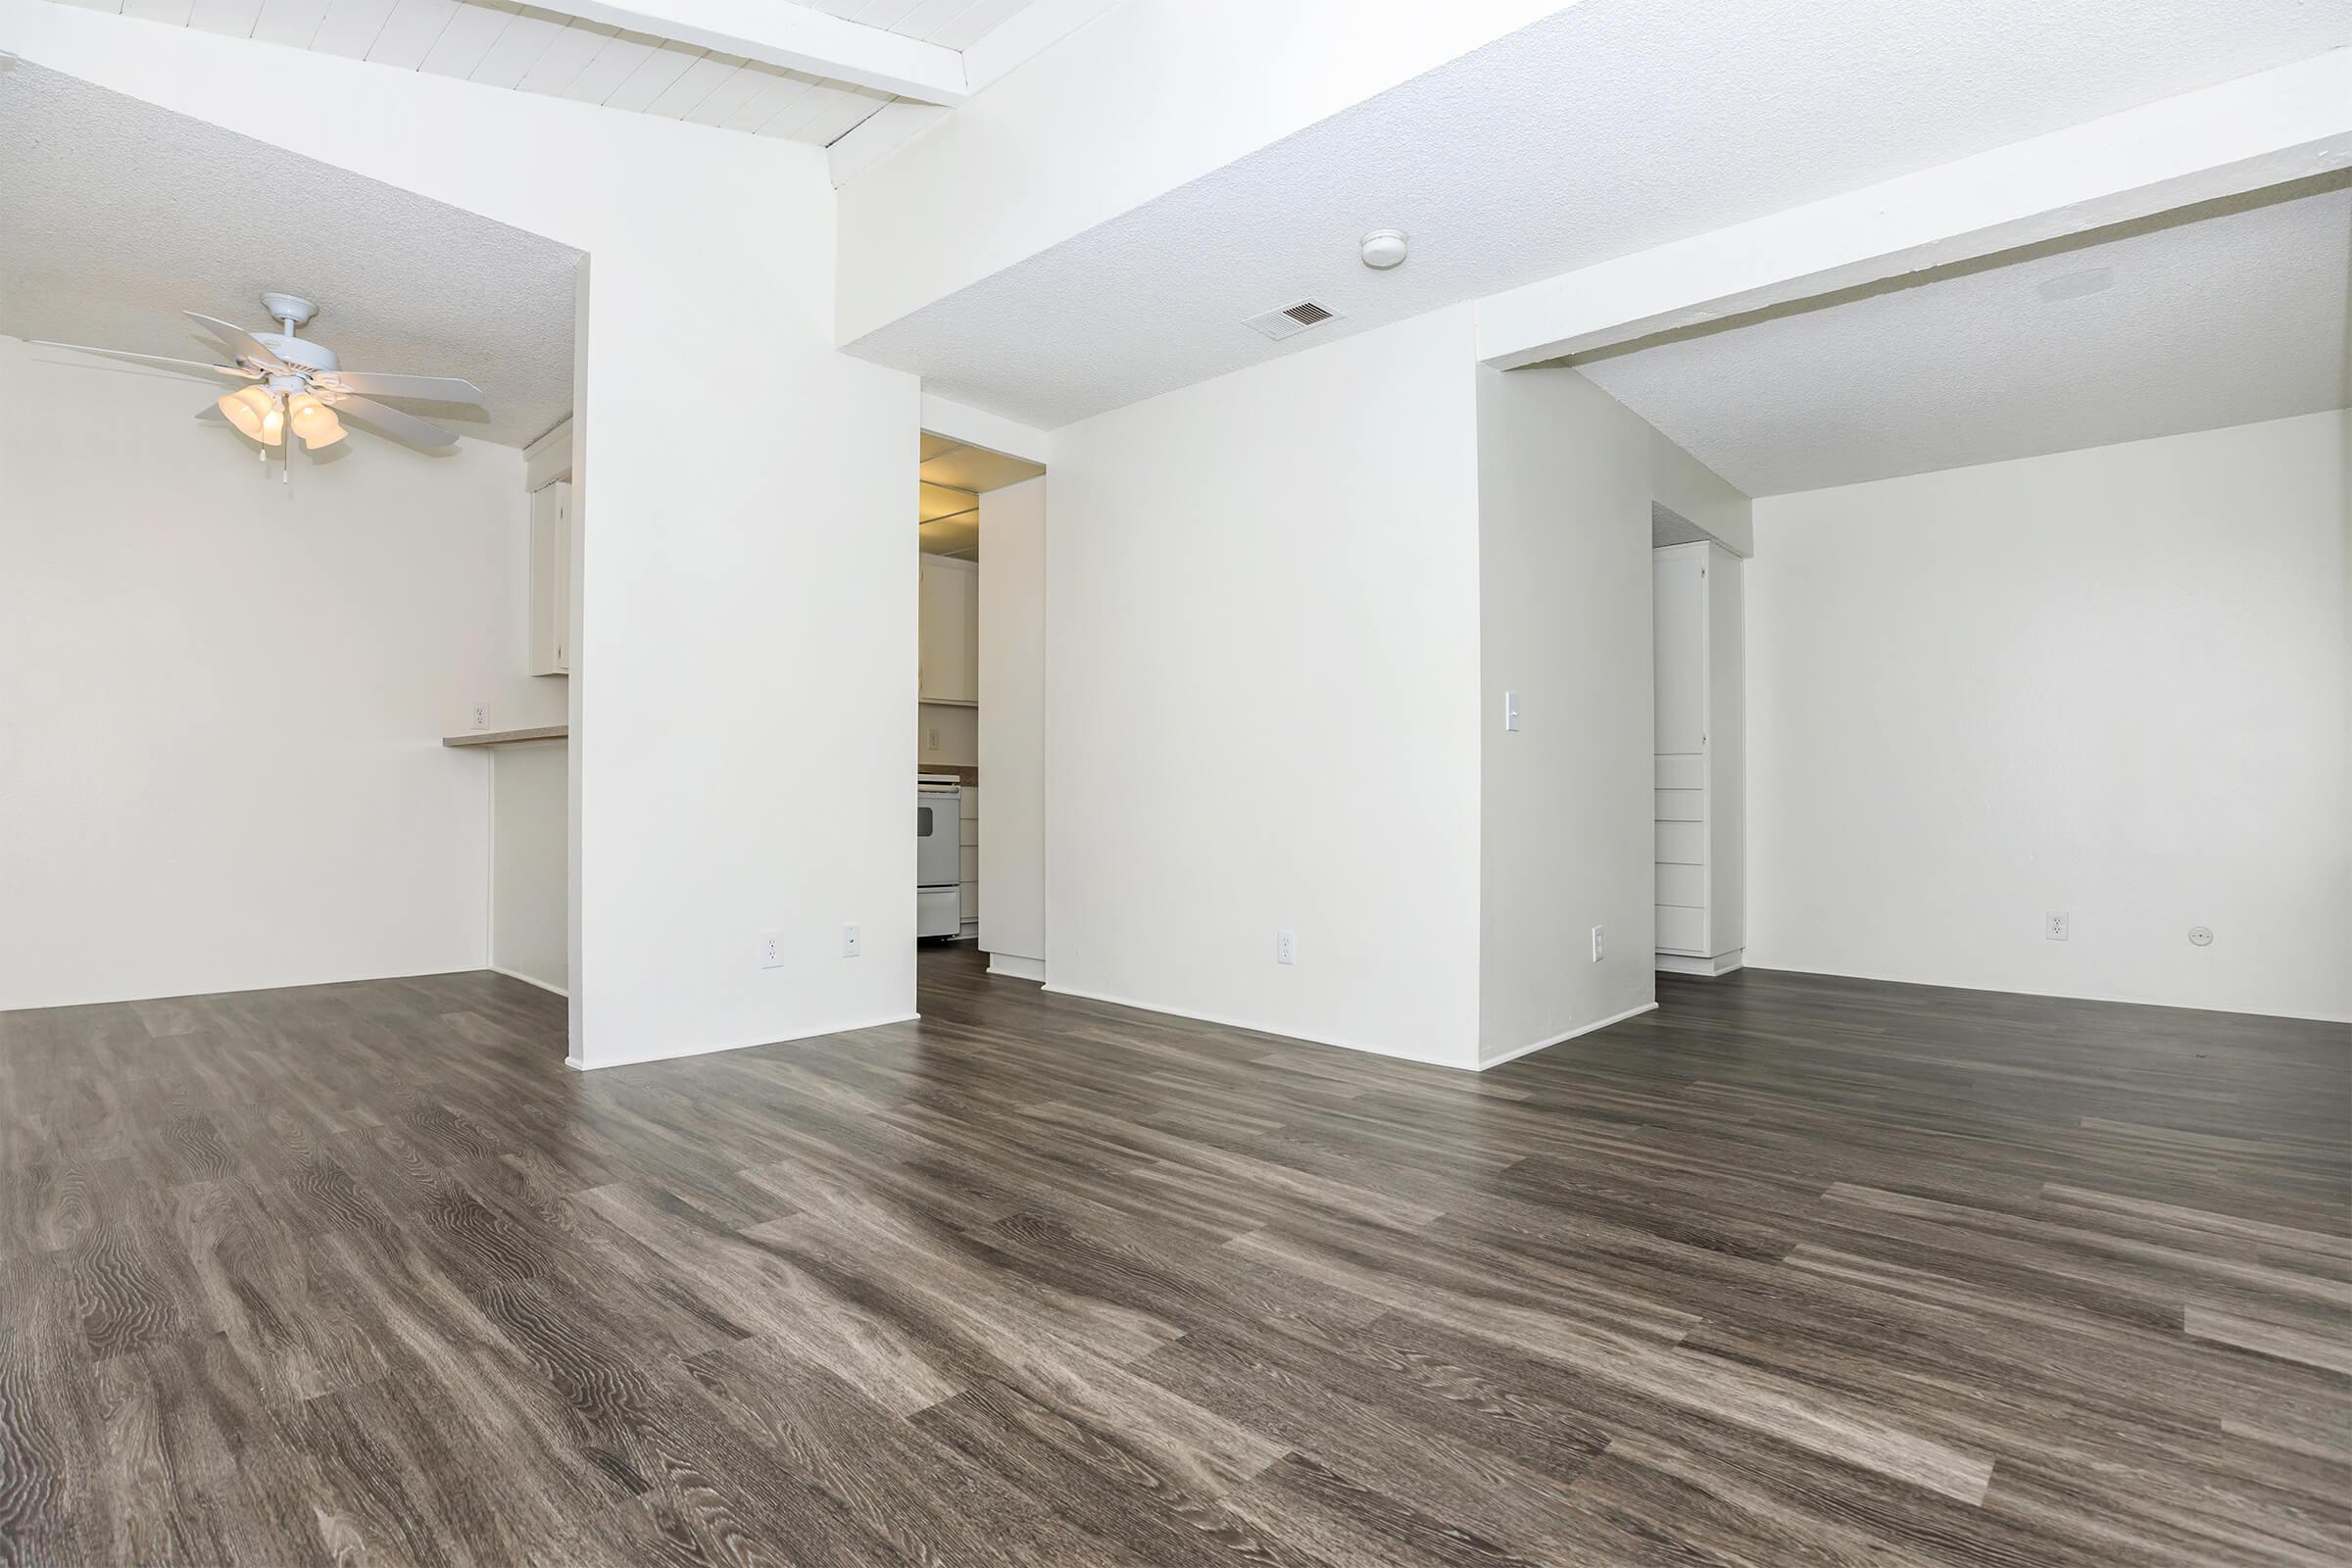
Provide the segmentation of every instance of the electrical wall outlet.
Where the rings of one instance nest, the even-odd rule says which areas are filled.
[[[758,966],[764,968],[777,968],[784,964],[780,933],[761,933],[758,940]]]
[[[489,709],[487,703],[475,703],[470,710],[470,727],[478,730],[487,728]]]
[[[860,956],[861,944],[859,926],[856,924],[845,924],[842,929],[842,956],[846,958],[854,958]]]
[[[926,736],[926,751],[930,753],[937,753],[940,749],[940,729],[936,726],[927,727]]]
[[[1277,936],[1276,950],[1277,963],[1290,966],[1296,962],[1296,948],[1294,932],[1286,928],[1278,931]]]
[[[1597,962],[1602,959],[1604,951],[1603,926],[1595,925],[1591,930],[1591,954],[1592,961]]]
[[[2045,915],[2044,935],[2047,940],[2056,941],[2065,941],[2069,939],[2070,929],[2070,916],[2067,912],[2051,911]]]

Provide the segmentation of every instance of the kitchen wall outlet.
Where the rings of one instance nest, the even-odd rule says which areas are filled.
[[[1293,965],[1296,961],[1296,948],[1294,932],[1286,928],[1278,930],[1276,947],[1277,962],[1284,965]]]
[[[764,968],[780,968],[784,962],[780,934],[770,932],[760,934],[758,943],[759,966]]]
[[[1503,727],[1506,732],[1516,732],[1520,730],[1520,717],[1516,691],[1506,691],[1503,695]]]
[[[475,703],[470,710],[470,726],[474,729],[486,729],[488,725],[488,705],[484,703]]]
[[[937,753],[940,749],[940,729],[936,726],[932,726],[926,729],[926,751],[930,753]]]
[[[843,957],[852,958],[859,956],[861,949],[859,925],[855,924],[845,924],[842,929]]]
[[[2065,912],[2052,911],[2046,914],[2044,934],[2047,940],[2056,941],[2065,941],[2069,939],[2070,927],[2070,915]]]
[[[1592,961],[1601,961],[1604,952],[1603,927],[1595,924],[1591,930],[1591,953]]]

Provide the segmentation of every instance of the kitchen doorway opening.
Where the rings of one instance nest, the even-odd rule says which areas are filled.
[[[920,436],[917,495],[918,672],[916,713],[916,938],[919,944],[972,942],[996,958],[992,941],[1010,937],[1006,958],[1043,965],[1043,824],[1044,464],[927,429]]]

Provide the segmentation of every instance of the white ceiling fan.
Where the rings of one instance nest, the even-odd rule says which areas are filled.
[[[261,302],[283,330],[252,334],[228,322],[189,311],[185,314],[224,346],[234,363],[222,365],[41,340],[42,346],[66,348],[211,379],[229,379],[245,384],[219,397],[217,408],[236,428],[262,445],[265,463],[270,448],[285,447],[288,429],[312,452],[345,439],[340,416],[347,415],[378,433],[423,449],[454,447],[458,438],[441,427],[374,400],[376,396],[484,406],[481,389],[465,379],[343,369],[334,351],[297,334],[318,313],[312,301],[269,291]]]

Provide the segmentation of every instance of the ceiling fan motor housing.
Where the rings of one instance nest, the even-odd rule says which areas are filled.
[[[286,334],[259,332],[252,334],[255,339],[287,364],[308,370],[331,374],[339,368],[339,360],[332,350],[320,344]]]

